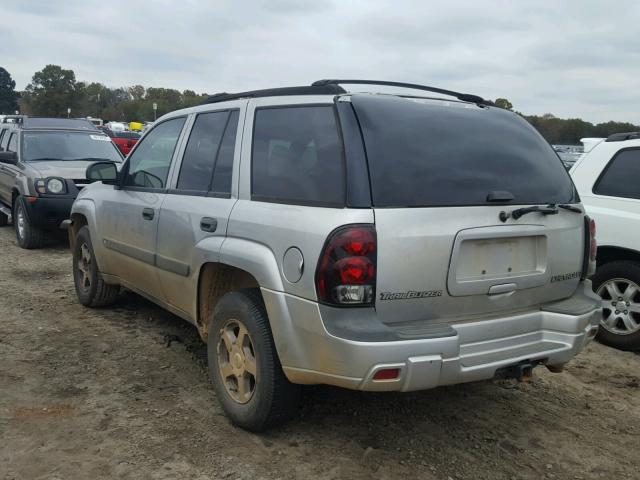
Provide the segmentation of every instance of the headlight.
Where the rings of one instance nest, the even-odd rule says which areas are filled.
[[[64,193],[65,191],[65,185],[60,179],[56,178],[50,178],[49,180],[48,178],[46,185],[47,189],[50,193],[57,194]]]
[[[65,180],[61,178],[53,177],[45,179],[40,179],[35,182],[36,191],[41,194],[63,194],[67,193],[67,189]]]

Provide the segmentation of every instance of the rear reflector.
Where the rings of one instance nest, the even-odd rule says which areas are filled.
[[[390,369],[383,369],[378,371],[374,374],[373,381],[393,380],[398,378],[400,373],[400,368],[392,368]]]

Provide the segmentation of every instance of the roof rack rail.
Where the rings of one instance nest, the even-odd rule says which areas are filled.
[[[484,99],[481,97],[476,95],[457,92],[440,88],[407,83],[388,81],[367,80],[357,79],[325,79],[323,80],[319,80],[313,83],[312,86],[322,86],[348,84],[379,85],[421,90],[445,95],[454,97],[462,101],[486,105],[492,105],[493,103]]]
[[[627,132],[625,133],[615,133],[608,136],[605,141],[608,142],[615,142],[636,139],[640,139],[640,132]]]
[[[221,102],[244,98],[255,98],[275,96],[308,95],[334,95],[346,93],[346,91],[338,85],[328,85],[324,86],[302,86],[286,87],[258,90],[235,93],[219,93],[212,95],[202,102],[201,105]]]

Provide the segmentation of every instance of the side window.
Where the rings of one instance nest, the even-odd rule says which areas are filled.
[[[231,112],[220,148],[216,163],[211,191],[217,194],[229,195],[231,191],[232,172],[237,130],[239,115],[239,111],[236,110]]]
[[[166,121],[158,125],[149,132],[129,158],[127,170],[123,182],[123,186],[130,186],[150,188],[165,188],[172,158],[183,126],[185,122],[185,116]]]
[[[17,134],[13,132],[9,138],[8,146],[7,146],[6,150],[10,152],[17,152]]]
[[[176,189],[204,192],[209,190],[216,161],[229,115],[228,111],[199,114],[194,122],[184,154]]]
[[[252,198],[256,200],[313,205],[343,206],[345,201],[345,185],[342,144],[338,132],[333,106],[305,106],[301,107],[266,108],[256,110],[254,128],[252,155]]]
[[[4,141],[5,132],[7,131],[6,129],[2,129],[1,131],[0,129],[0,151],[2,151],[4,150],[3,139]]]
[[[640,199],[640,184],[636,181],[629,180],[640,177],[640,149],[621,150],[609,163],[594,189],[594,194],[627,198]]]

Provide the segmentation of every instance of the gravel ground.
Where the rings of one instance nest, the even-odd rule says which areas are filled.
[[[11,228],[0,228],[0,479],[201,479],[218,478],[241,479],[364,479],[401,478],[434,479],[535,479],[640,478],[640,355],[615,350],[593,343],[559,375],[537,368],[531,384],[508,381],[474,383],[409,394],[368,394],[323,387],[306,388],[304,406],[295,420],[284,427],[259,436],[232,427],[218,405],[206,371],[206,350],[193,327],[132,293],[123,293],[114,308],[89,311],[76,302],[70,270],[70,255],[64,243],[33,252],[18,249]]]

